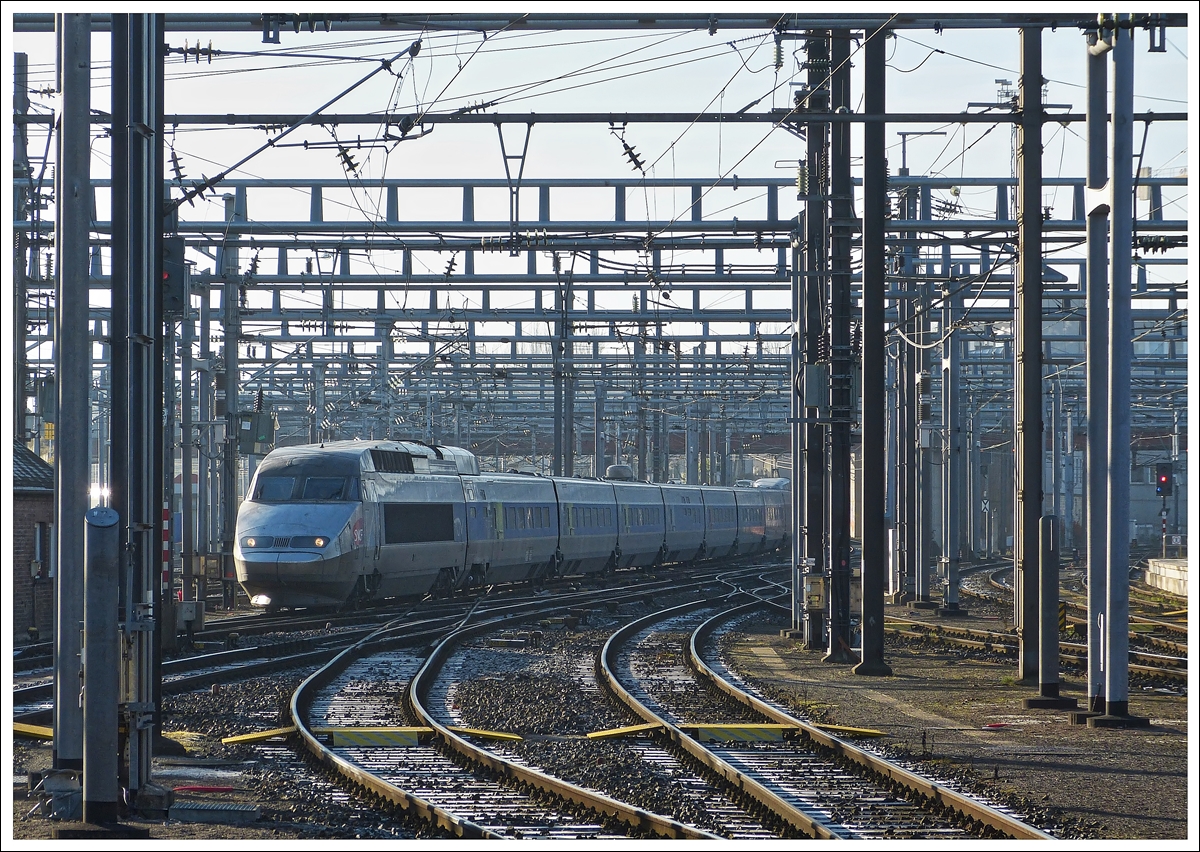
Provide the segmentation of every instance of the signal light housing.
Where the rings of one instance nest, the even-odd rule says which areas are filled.
[[[1171,463],[1160,463],[1156,465],[1156,495],[1161,496],[1172,496],[1173,492],[1173,467]]]

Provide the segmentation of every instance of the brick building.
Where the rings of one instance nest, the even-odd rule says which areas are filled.
[[[35,633],[43,641],[52,640],[54,635],[54,598],[53,581],[50,575],[50,547],[54,508],[54,472],[51,466],[19,442],[13,441],[13,473],[12,582],[13,596],[12,627],[17,645],[30,641]],[[36,576],[31,567],[40,568]]]

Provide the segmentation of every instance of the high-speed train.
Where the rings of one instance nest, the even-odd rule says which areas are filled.
[[[412,598],[492,584],[512,583],[753,554],[779,549],[790,543],[790,492],[784,479],[762,488],[654,484],[634,481],[628,466],[612,466],[606,479],[550,477],[530,474],[481,472],[475,456],[465,449],[414,442],[358,440],[279,448],[266,455],[258,466],[237,516],[234,553],[238,580],[254,605],[271,609],[344,605],[372,598]]]

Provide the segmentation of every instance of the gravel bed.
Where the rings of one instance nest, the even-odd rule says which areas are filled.
[[[685,630],[656,631],[638,638],[637,646],[633,646],[628,665],[640,688],[648,692],[650,706],[674,724],[761,722],[767,721],[757,712],[732,700],[716,689],[698,680],[686,663],[685,649],[693,629],[711,612],[692,619],[696,623]]]
[[[175,756],[156,756],[152,778],[164,786],[233,787],[214,791],[178,791],[175,800],[256,805],[261,810],[258,821],[247,826],[197,824],[136,819],[122,820],[150,831],[152,837],[178,837],[208,839],[409,839],[442,834],[406,821],[405,816],[384,813],[330,781],[327,775],[292,747],[278,744],[250,745],[221,743],[222,738],[281,726],[287,718],[286,708],[295,689],[308,674],[308,670],[267,675],[210,690],[163,697],[163,726],[167,738],[179,744],[187,753]],[[50,769],[52,757],[49,746],[18,738],[14,744],[14,776]],[[14,801],[14,838],[49,838],[55,823],[37,816],[24,819],[36,800],[21,798]]]
[[[521,734],[522,742],[488,745],[497,754],[643,809],[716,833],[728,833],[734,815],[740,816],[739,837],[775,837],[742,812],[672,756],[643,739],[625,740],[587,739],[585,734],[640,723],[640,719],[610,701],[594,681],[594,658],[618,622],[612,621],[610,627],[595,626],[578,632],[545,631],[539,649],[489,648],[484,638],[458,652],[442,674],[457,681],[446,697],[447,721],[475,728]]]

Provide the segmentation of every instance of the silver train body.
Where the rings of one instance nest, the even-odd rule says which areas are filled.
[[[271,609],[334,606],[371,598],[411,598],[480,586],[602,573],[613,569],[693,562],[774,551],[791,543],[790,489],[670,485],[623,481],[480,472],[476,458],[464,449],[395,441],[348,441],[276,449],[263,458],[237,517],[234,554],[238,580],[253,604]]]

